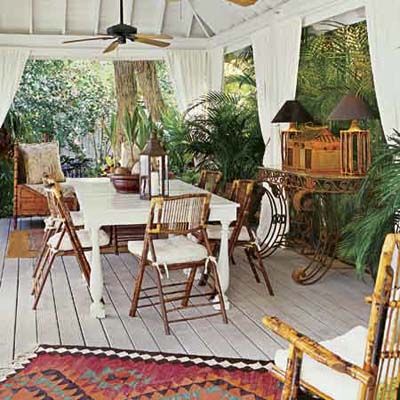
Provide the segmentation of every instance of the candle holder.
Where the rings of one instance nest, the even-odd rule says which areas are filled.
[[[157,196],[169,196],[168,159],[167,154],[157,137],[157,136],[154,130],[151,137],[140,155],[140,198],[147,200]]]

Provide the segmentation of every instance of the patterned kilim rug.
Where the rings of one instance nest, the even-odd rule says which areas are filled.
[[[280,384],[269,372],[270,362],[205,357],[93,348],[52,346],[42,345],[30,356],[20,362],[11,373],[0,382],[0,399],[14,400],[50,400],[78,400],[168,399],[172,400],[207,399],[215,400],[220,399],[234,400],[239,399],[250,400],[254,399],[279,400],[281,392]]]

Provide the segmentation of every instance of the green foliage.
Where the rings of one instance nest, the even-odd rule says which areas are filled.
[[[123,123],[123,127],[124,135],[126,142],[128,143],[132,150],[135,145],[140,149],[138,150],[143,150],[152,132],[155,128],[150,116],[144,106],[139,103],[132,112],[127,112],[124,117]]]
[[[104,123],[103,126],[102,131],[106,142],[109,143],[111,152],[113,157],[112,158],[113,160],[110,166],[116,166],[117,163],[115,159],[115,156],[117,153],[118,138],[117,129],[118,125],[117,124],[117,115],[116,113],[112,113],[109,119],[108,124]],[[108,157],[110,156],[109,152],[107,152],[104,158]]]
[[[264,151],[264,147],[257,113],[243,101],[243,97],[225,93],[211,92],[199,100],[188,112],[189,117],[187,123],[191,138],[189,148],[199,161],[199,168],[207,167],[218,169],[223,173],[225,181],[229,182],[238,178],[250,178],[255,176],[257,168],[261,164]]]
[[[189,147],[190,141],[190,133],[184,117],[176,108],[171,108],[163,113],[161,122],[163,127],[163,141],[169,156],[169,162],[171,171],[180,176],[188,174],[188,170],[192,169],[194,165],[193,163],[194,155]],[[186,180],[191,181],[194,174],[190,172]]]
[[[80,138],[95,132],[99,122],[108,118],[111,112],[115,110],[115,101],[113,85],[112,64],[87,61],[42,61],[28,60],[14,103],[13,108],[18,115],[22,115],[28,128],[33,133],[29,140],[42,141],[44,134],[59,141],[61,145],[73,150],[77,149],[75,142]]]
[[[4,158],[0,158],[0,194],[1,192],[0,201],[0,218],[9,217],[12,213],[13,187],[13,165],[11,160]]]
[[[376,101],[368,42],[367,24],[363,22],[353,25],[344,26],[335,22],[331,22],[326,24],[331,28],[337,28],[322,34],[316,34],[309,27],[303,31],[298,78],[297,98],[319,123],[324,123],[331,112],[343,95],[350,93],[356,94],[364,99],[378,117],[378,109]]]
[[[355,259],[357,270],[361,274],[368,270],[376,273],[381,249],[387,233],[393,232],[396,214],[400,208],[400,133],[396,132],[389,144],[382,143],[377,150],[365,182],[357,197],[357,207],[358,211],[354,219],[344,228],[344,237],[339,250],[343,256]]]

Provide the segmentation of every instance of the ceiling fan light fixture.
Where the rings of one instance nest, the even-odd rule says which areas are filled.
[[[144,44],[163,48],[169,46],[170,42],[165,42],[162,40],[169,40],[173,39],[172,36],[164,34],[147,34],[139,35],[136,27],[124,23],[123,0],[120,0],[120,23],[107,28],[107,34],[103,34],[96,37],[71,40],[64,41],[63,44],[90,41],[115,39],[104,49],[103,54],[112,52],[117,49],[120,44],[126,44],[128,40],[135,42],[145,43]]]

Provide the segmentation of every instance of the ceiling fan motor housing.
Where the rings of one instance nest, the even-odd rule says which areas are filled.
[[[138,30],[134,27],[129,25],[123,24],[118,24],[107,28],[107,34],[113,36],[121,36],[125,37],[127,36],[136,35]]]

